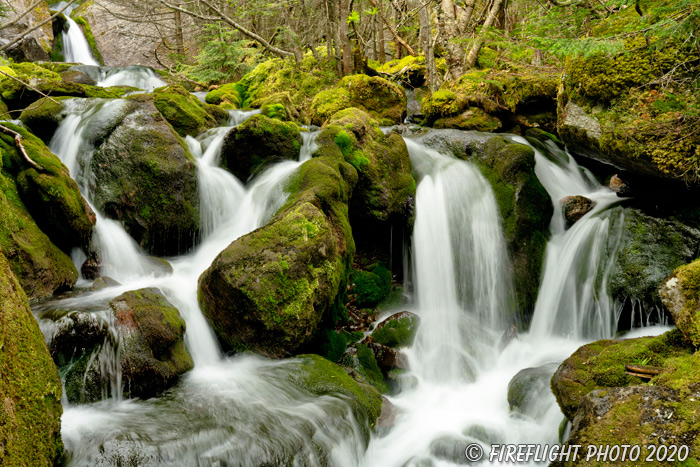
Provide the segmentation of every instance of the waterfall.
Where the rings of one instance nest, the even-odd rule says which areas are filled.
[[[69,63],[81,63],[87,65],[100,65],[93,56],[91,49],[80,26],[72,19],[70,15],[74,9],[79,5],[75,3],[63,11],[68,24],[68,30],[63,33],[63,49],[65,61]],[[62,2],[52,7],[56,10],[59,10],[65,6],[67,2]]]
[[[463,379],[465,371],[474,367],[473,356],[474,342],[479,341],[482,328],[500,329],[508,313],[513,312],[512,281],[509,275],[505,246],[497,204],[489,184],[474,165],[438,153],[414,141],[406,140],[414,166],[420,177],[416,199],[416,218],[413,241],[417,306],[421,313],[421,324],[416,345],[416,369],[418,374],[432,381],[457,381]]]
[[[623,211],[612,207],[620,201],[615,193],[599,184],[588,171],[578,166],[572,157],[552,143],[547,146],[547,155],[535,146],[536,174],[552,199],[554,211],[550,227],[551,238],[547,245],[540,289],[530,330],[533,336],[544,338],[554,335],[593,339],[610,338],[615,334],[616,322],[614,307],[606,289],[607,279],[615,260],[615,253],[620,244]],[[567,230],[563,210],[560,204],[562,198],[570,195],[582,195],[596,202],[595,207]],[[513,137],[516,142],[529,145],[528,141],[520,137]],[[603,260],[607,247],[612,251],[604,264]]]

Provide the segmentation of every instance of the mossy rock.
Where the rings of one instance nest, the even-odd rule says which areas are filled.
[[[605,260],[617,249],[615,260],[609,274],[607,289],[613,299],[629,308],[629,302],[636,302],[648,310],[654,309],[660,305],[658,288],[662,283],[675,269],[695,259],[700,245],[700,230],[687,225],[673,217],[653,217],[638,209],[626,208],[621,218],[616,218],[610,229],[611,237],[606,248]],[[615,243],[619,237],[620,246],[616,248]]]
[[[416,56],[408,55],[406,57],[389,61],[376,68],[376,71],[388,79],[415,88],[423,86],[425,83],[426,65],[424,56]]]
[[[334,87],[321,92],[313,99],[310,109],[311,123],[321,126],[332,116],[343,109],[354,107],[362,110],[378,121],[380,125],[388,126],[402,122],[406,108],[406,96],[403,88],[383,78],[359,74],[345,77]]]
[[[157,256],[164,256],[180,254],[192,248],[199,234],[198,193],[194,159],[182,141],[148,98],[130,99],[125,103],[125,116],[105,137],[93,153],[90,169],[95,179],[94,200],[95,206],[109,217],[123,222],[128,233],[146,250]]]
[[[543,415],[542,410],[538,405],[538,401],[540,401],[550,393],[550,386],[549,382],[553,373],[556,368],[556,364],[547,364],[538,367],[526,368],[518,372],[511,380],[508,385],[507,398],[511,412],[517,412],[538,419]]]
[[[501,137],[495,136],[485,140],[476,140],[467,148],[471,155],[471,161],[477,165],[493,189],[503,223],[506,241],[513,266],[513,277],[520,313],[527,318],[533,311],[539,288],[539,279],[547,241],[549,234],[549,225],[553,210],[551,199],[535,174],[534,152],[531,147],[521,144],[512,143]]]
[[[674,372],[679,359],[684,360],[692,355],[694,349],[686,343],[678,330],[672,330],[660,336],[621,340],[600,340],[581,347],[560,365],[551,380],[551,388],[563,413],[570,421],[574,421],[581,399],[593,390],[641,384],[642,380],[638,377],[627,374],[624,365],[633,364],[665,368],[664,373],[657,377],[663,381],[668,376],[663,376],[665,372]],[[675,364],[666,366],[666,362]]]
[[[43,97],[37,90],[52,97],[59,96],[65,96],[94,98],[98,97],[105,98],[119,98],[124,93],[111,88],[105,88],[68,82],[64,81],[58,73],[33,63],[11,63],[6,67],[11,73],[4,69],[5,72],[31,85],[34,89],[26,86],[4,75],[0,75],[0,97],[11,110],[23,109]]]
[[[488,132],[494,132],[502,127],[501,121],[496,117],[488,114],[478,107],[468,107],[463,112],[455,116],[439,118],[434,122],[433,127],[438,129],[449,128],[464,130],[470,130]]]
[[[348,273],[355,247],[348,219],[347,202],[357,178],[355,170],[344,161],[339,149],[333,143],[322,139],[318,156],[304,163],[286,184],[290,194],[286,203],[267,225],[236,240],[225,249],[199,279],[199,301],[206,316],[226,350],[252,349],[272,357],[282,357],[295,353],[314,340],[324,318],[332,322],[337,308],[337,296],[345,291]]]
[[[181,86],[177,85],[158,88],[153,91],[153,101],[156,107],[165,118],[173,127],[180,136],[196,136],[202,133],[208,129],[219,125],[225,123],[217,120],[206,110],[198,98],[193,95]]]
[[[47,144],[49,143],[53,135],[64,117],[63,110],[64,107],[63,102],[68,99],[72,99],[69,97],[59,97],[51,99],[41,98],[34,102],[22,111],[19,118],[34,134]]]
[[[340,395],[349,399],[356,419],[371,429],[375,424],[381,412],[382,406],[382,395],[375,389],[369,385],[358,382],[351,378],[343,368],[319,356],[311,354],[300,355],[295,369],[290,373],[289,378],[292,382],[318,396],[333,395]],[[369,429],[365,434],[369,436]]]
[[[300,115],[288,92],[279,92],[260,99],[255,100],[251,104],[251,108],[260,108],[263,115],[285,121],[293,121],[298,120]]]
[[[4,381],[0,386],[0,396],[3,402],[0,412],[0,444],[3,448],[0,452],[0,464],[10,467],[31,466],[51,466],[56,464],[63,451],[60,429],[62,387],[57,370],[50,356],[38,324],[31,311],[26,296],[5,257],[0,253],[0,350],[0,372]],[[3,207],[3,217],[7,216],[8,210]],[[0,200],[5,197],[0,192]]]
[[[372,339],[376,342],[383,345],[394,348],[403,347],[408,347],[412,345],[416,335],[420,321],[418,316],[407,311],[404,311],[391,316],[380,323],[379,323],[371,335]]]
[[[659,288],[659,295],[664,305],[672,315],[674,322],[685,338],[695,348],[700,347],[700,259],[676,269],[673,273]]]
[[[149,398],[158,395],[173,385],[181,375],[193,368],[193,361],[184,344],[185,323],[178,311],[162,294],[158,288],[147,288],[127,292],[113,299],[110,303],[121,337],[121,376],[124,386],[124,396],[129,397]]]
[[[299,128],[296,124],[282,121],[258,114],[251,117],[241,124],[230,130],[225,137],[222,149],[222,165],[242,181],[246,181],[258,174],[266,167],[281,160],[298,160],[302,141]]]
[[[67,169],[55,155],[51,153],[41,140],[24,129],[8,123],[6,126],[21,134],[23,146],[32,160],[42,167],[41,171],[29,166],[20,154],[12,138],[8,135],[0,135],[0,148],[3,154],[3,164],[8,173],[15,177],[18,192],[24,204],[42,231],[48,235],[52,242],[67,252],[76,247],[86,247],[91,237],[96,217],[81,194],[76,183],[70,176]]]
[[[362,378],[377,389],[381,393],[388,393],[390,388],[380,367],[372,347],[373,346],[382,347],[376,344],[364,342],[355,344],[349,347],[340,359],[340,364],[355,371],[360,376],[356,379]]]
[[[217,105],[227,109],[236,109],[241,108],[242,99],[241,98],[242,87],[236,83],[229,83],[218,87],[218,88],[207,93],[205,97],[205,103],[213,105]]]
[[[355,299],[358,306],[372,308],[377,306],[387,298],[391,290],[391,272],[382,265],[376,265],[370,271],[358,270],[353,270],[350,275],[349,282],[351,288],[349,292]]]
[[[0,223],[0,248],[10,264],[12,270],[29,298],[43,298],[72,287],[79,277],[78,273],[69,256],[59,249],[39,228],[22,201],[13,178],[4,167],[0,173],[0,210],[3,214]],[[10,159],[3,149],[3,162]]]
[[[346,161],[358,171],[358,183],[354,191],[350,205],[351,221],[355,238],[358,244],[365,248],[386,250],[391,241],[392,229],[397,232],[405,231],[410,233],[413,224],[416,183],[411,171],[411,163],[407,148],[401,136],[395,133],[384,135],[376,121],[360,109],[350,108],[341,111],[332,116],[322,133],[331,138],[340,149]],[[388,265],[390,258],[384,258]]]

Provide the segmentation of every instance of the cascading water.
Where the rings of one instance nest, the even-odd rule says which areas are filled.
[[[615,253],[620,242],[623,211],[612,207],[621,201],[614,192],[600,185],[590,173],[578,166],[572,157],[551,143],[548,149],[549,158],[540,150],[535,148],[536,174],[552,199],[554,210],[550,228],[551,237],[546,250],[542,282],[530,330],[532,336],[545,337],[556,335],[593,339],[610,338],[615,334],[617,322],[613,306],[606,289],[609,272],[615,260]],[[596,202],[595,207],[567,230],[560,200],[568,195],[582,195]],[[604,252],[609,246],[612,252],[603,265]],[[529,144],[524,138],[514,137],[515,141],[525,144]],[[616,225],[617,231],[610,227]]]
[[[65,61],[71,63],[81,63],[87,65],[100,65],[93,56],[89,45],[80,27],[70,16],[73,10],[77,8],[78,4],[74,4],[65,9],[64,13],[68,26],[68,30],[63,33],[63,44]],[[66,5],[66,1],[53,6],[53,9],[58,10],[62,9]]]
[[[47,319],[60,308],[109,316],[109,299],[125,291],[145,287],[158,287],[179,310],[187,324],[186,343],[195,363],[195,369],[183,377],[179,385],[160,398],[143,401],[118,399],[118,388],[111,388],[110,399],[87,405],[73,406],[64,401],[62,432],[68,465],[126,464],[135,465],[214,465],[220,464],[257,465],[262,462],[273,464],[288,462],[294,465],[357,465],[362,455],[365,436],[347,401],[339,396],[314,396],[290,382],[287,375],[296,368],[296,361],[270,361],[250,356],[223,359],[213,334],[198,305],[196,293],[198,277],[231,241],[265,223],[285,201],[284,182],[303,162],[286,161],[268,168],[246,188],[234,177],[216,166],[223,138],[230,126],[212,131],[198,140],[189,139],[188,144],[196,158],[200,185],[202,210],[209,223],[201,245],[189,255],[174,260],[172,275],[159,277],[146,273],[117,276],[124,284],[62,300],[36,310],[48,339],[65,325]],[[68,114],[55,134],[52,148],[69,166],[89,199],[89,161],[93,144],[84,131],[88,128],[98,132],[115,110],[111,100],[80,110],[68,103]],[[125,233],[119,223],[112,221],[115,229],[108,234]],[[231,124],[242,120],[241,112],[233,112]],[[230,204],[215,200],[215,191]],[[313,144],[313,136],[308,136],[304,145]],[[301,158],[307,158],[307,148],[303,146]],[[98,224],[105,224],[106,219],[100,217]],[[137,250],[137,260],[144,255]]]

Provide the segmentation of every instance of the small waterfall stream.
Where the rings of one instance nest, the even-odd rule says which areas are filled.
[[[98,66],[99,64],[95,59],[88,43],[80,27],[69,15],[79,6],[77,3],[64,10],[64,14],[68,24],[68,30],[63,33],[63,44],[65,61],[71,63],[81,63],[87,65],[91,65]],[[62,2],[52,7],[56,10],[60,10],[65,6],[67,2]]]

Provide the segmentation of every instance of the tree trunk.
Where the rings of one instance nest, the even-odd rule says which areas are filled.
[[[504,0],[494,0],[493,6],[490,10],[479,35],[475,40],[467,57],[467,66],[471,68],[475,66],[479,52],[485,40],[485,35],[490,27],[492,27],[503,6]]]
[[[348,34],[348,26],[347,19],[349,15],[349,5],[348,0],[339,0],[339,6],[338,41],[342,49],[342,54],[343,74],[346,75],[352,74],[353,70],[353,61],[352,46]]]
[[[457,79],[464,73],[463,50],[458,41],[460,36],[457,24],[457,16],[455,6],[453,0],[441,0],[442,13],[444,24],[444,29],[446,37],[446,45],[448,54],[447,61],[448,69],[452,78]]]
[[[433,47],[432,36],[430,3],[426,5],[421,7],[419,12],[420,32],[421,46],[425,54],[426,66],[426,79],[430,94],[439,88],[438,80]]]
[[[385,47],[384,30],[381,22],[377,17],[375,23],[377,39],[378,49],[378,59],[381,64],[386,63],[386,54]],[[381,13],[379,12],[376,14],[381,15]],[[379,8],[377,6],[377,11]]]
[[[184,46],[184,40],[182,26],[181,12],[177,10],[174,10],[175,35],[176,41],[176,50],[179,55],[184,55],[185,51]]]

